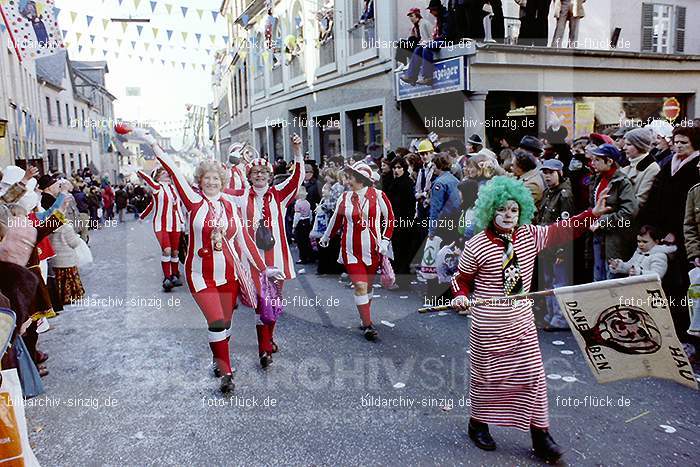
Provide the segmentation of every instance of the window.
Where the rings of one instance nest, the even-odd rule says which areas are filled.
[[[364,51],[375,47],[376,36],[376,32],[374,10],[374,0],[351,0],[352,6],[352,12],[351,23],[354,24],[349,31],[350,55],[354,55]]]
[[[264,49],[264,45],[262,33],[258,33],[253,39],[252,49],[254,54],[253,69],[253,80],[254,94],[258,94],[264,91],[264,67],[265,65],[263,57]]]
[[[47,120],[49,124],[53,124],[53,120],[51,108],[51,101],[49,97],[45,97],[46,104],[47,116]]]
[[[62,125],[61,107],[60,102],[59,100],[56,100],[57,116],[58,121],[58,125]]]
[[[642,6],[642,39],[641,50],[645,52],[667,53],[684,52],[685,39],[686,7],[675,7],[672,5],[644,3]]]
[[[292,15],[290,19],[290,34],[286,37],[294,37],[293,41],[285,39],[285,47],[290,67],[290,73],[293,78],[302,75],[304,72],[304,19],[301,3],[297,0],[292,10]]]
[[[65,104],[66,118],[66,125],[70,127],[71,126],[70,122],[70,118],[69,105],[68,103]]]
[[[83,130],[84,132],[87,131],[87,125],[85,122],[85,109],[81,109],[81,115],[83,122]]]
[[[238,104],[236,108],[237,108],[237,112],[241,112],[243,110],[243,106],[242,102],[243,98],[243,94],[242,90],[243,86],[243,82],[242,71],[240,67],[239,68],[237,72],[237,102]]]
[[[364,154],[381,155],[383,150],[383,115],[381,107],[366,109],[350,113],[353,125],[353,149],[357,152]]]
[[[271,56],[272,74],[271,85],[273,86],[282,84],[283,79],[282,60],[282,35],[281,22],[277,20],[274,30],[272,45]]]
[[[333,4],[328,5],[327,0],[319,0],[317,5],[318,9],[317,20],[319,30],[318,34],[319,64],[322,67],[331,64],[335,62],[335,44],[333,31],[334,25],[334,11],[335,9]]]
[[[238,85],[236,77],[236,73],[235,72],[231,74],[231,92],[232,110],[232,115],[238,114],[237,113],[238,104],[237,101],[237,89]]]
[[[79,127],[78,118],[78,110],[77,106],[74,106],[74,118],[76,122],[75,124],[77,128],[78,125]]]
[[[316,125],[319,130],[320,142],[320,149],[321,161],[325,157],[329,157],[340,154],[341,147],[340,142],[341,138],[340,129],[340,114],[334,114],[328,116],[318,117]]]
[[[243,78],[244,82],[243,87],[243,104],[244,108],[248,108],[248,72],[247,61],[243,61]]]

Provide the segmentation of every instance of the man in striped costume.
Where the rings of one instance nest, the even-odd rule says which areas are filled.
[[[141,171],[136,172],[152,190],[152,198],[150,203],[140,215],[140,221],[144,220],[153,210],[153,229],[162,251],[161,262],[164,278],[162,286],[165,291],[170,291],[173,287],[182,285],[178,268],[179,261],[178,256],[180,237],[182,231],[183,219],[181,211],[182,207],[180,199],[175,188],[171,183],[170,175],[161,166],[152,172],[152,177]]]
[[[230,173],[230,177],[228,189],[234,191],[242,190],[248,187],[249,185],[246,175],[246,163],[249,152],[246,151],[246,144],[238,142],[232,144],[229,149],[229,163],[231,164]]]
[[[373,187],[371,168],[365,163],[360,161],[346,168],[350,190],[343,193],[337,202],[335,211],[329,221],[327,230],[319,241],[320,246],[327,247],[331,237],[342,231],[340,255],[337,262],[343,263],[354,286],[355,303],[361,318],[361,330],[368,341],[376,340],[378,335],[371,318],[371,301],[373,294],[371,287],[382,256],[387,254],[393,232],[394,218],[391,204],[385,193]]]
[[[293,134],[292,139],[292,150],[294,157],[294,165],[291,176],[278,185],[270,186],[273,170],[271,163],[264,158],[255,158],[247,164],[248,184],[236,198],[244,223],[251,237],[256,238],[259,228],[268,229],[275,243],[267,250],[260,248],[259,252],[263,257],[266,265],[281,270],[285,281],[296,278],[290,246],[285,231],[285,213],[295,198],[304,180],[305,170],[300,136]],[[258,341],[260,363],[263,368],[267,368],[272,361],[272,353],[279,351],[274,339],[275,322],[265,324],[259,318],[263,298],[258,300],[256,329]],[[259,273],[251,270],[253,279],[261,290]],[[279,282],[280,291],[284,282]]]
[[[546,226],[536,226],[529,224],[536,210],[532,195],[522,182],[499,175],[482,187],[475,205],[475,218],[477,229],[484,229],[467,242],[459,262],[459,268],[452,281],[454,296],[453,307],[458,310],[470,309],[473,317],[470,332],[470,383],[471,417],[469,423],[469,436],[478,447],[485,450],[494,450],[496,445],[488,430],[488,423],[531,431],[533,446],[536,455],[548,461],[558,460],[562,452],[549,433],[547,390],[543,365],[530,301],[509,299],[508,296],[529,292],[536,256],[543,249],[569,241],[585,232],[595,219],[608,212],[605,202],[607,192],[602,194],[595,207],[564,221]],[[470,306],[467,298],[471,295],[474,300],[492,300]]]

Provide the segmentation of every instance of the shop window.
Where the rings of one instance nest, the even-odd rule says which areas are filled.
[[[380,155],[382,153],[383,141],[383,113],[381,107],[370,109],[365,109],[358,111],[351,112],[350,114],[353,124],[353,149],[357,152],[364,154]]]
[[[349,31],[350,55],[354,55],[364,51],[375,47],[376,37],[376,26],[375,17],[374,0],[351,0],[352,21],[353,25]]]
[[[268,160],[273,160],[284,157],[283,136],[283,130],[282,126],[271,126],[272,133],[273,145],[273,150],[271,156]]]
[[[321,160],[323,160],[327,157],[331,157],[340,154],[341,148],[340,120],[339,113],[327,116],[317,118],[317,123],[319,130],[320,148]]]
[[[684,52],[685,38],[686,8],[664,4],[658,4],[644,3],[642,6],[642,45],[641,50],[645,52],[669,53],[680,52]]]

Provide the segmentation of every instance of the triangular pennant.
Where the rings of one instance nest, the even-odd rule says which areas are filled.
[[[143,30],[143,26],[139,25],[137,25],[137,29],[139,37],[141,36]]]
[[[110,20],[108,19],[104,19],[102,20],[103,26],[103,30],[105,30],[106,31],[110,22]]]
[[[173,33],[173,30],[166,30],[167,35],[169,42]]]
[[[121,24],[123,32],[125,33],[127,29],[129,23],[126,22],[122,22]]]
[[[78,48],[78,53],[81,53],[82,51],[83,46],[81,45],[79,45]]]
[[[181,12],[182,10],[183,17],[186,17],[186,15],[188,11],[188,7],[183,7],[185,6],[181,7]]]
[[[91,35],[89,36],[90,38],[91,43],[95,44],[94,43],[94,41],[96,36],[95,35]]]
[[[214,11],[210,12],[212,13],[213,21],[216,22],[218,18],[219,12],[214,10]]]
[[[76,37],[76,39],[79,43],[81,41],[82,33],[78,32],[75,33]]]
[[[132,49],[133,50],[135,50],[136,41],[131,41]]]
[[[92,48],[91,46],[90,51],[91,56],[95,55],[95,48]]]
[[[186,43],[187,40],[188,34],[188,32],[183,32],[181,33],[183,38],[183,39]]]
[[[210,55],[211,55],[211,49],[205,49],[207,54]]]
[[[122,39],[116,39],[117,43],[119,48],[121,48],[121,45],[123,41]]]
[[[152,11],[152,13],[154,12],[157,5],[157,2],[155,1],[151,1],[150,3]]]
[[[205,64],[201,64],[202,70],[204,71],[206,70],[206,66]]]
[[[5,23],[0,23],[0,32],[4,33],[6,30],[7,29],[5,25],[3,24]]]
[[[60,8],[54,7],[53,14],[54,12],[54,18],[58,18],[58,16],[62,10]]]
[[[138,10],[138,8],[140,4],[141,0],[134,0],[134,5],[136,10]]]
[[[66,30],[62,30],[62,33],[64,40],[68,34],[68,31]]]
[[[145,51],[148,51],[150,46],[150,43],[146,42],[144,44]]]
[[[229,36],[228,35],[224,35],[226,36],[223,36],[224,42],[226,44],[228,44],[229,40]]]
[[[197,41],[198,45],[199,44],[201,39],[201,34],[197,33],[195,34]]]
[[[212,44],[216,45],[216,35],[211,35],[209,36],[212,43]]]
[[[105,56],[106,57],[108,53],[108,50],[104,50],[103,48],[102,52],[104,57]]]
[[[153,63],[154,65],[155,60],[152,56],[150,59],[152,65]]]
[[[192,66],[193,70],[196,70],[196,64],[194,63],[192,63]]]
[[[168,4],[164,4],[165,7],[169,15],[171,14],[172,9],[172,5]]]
[[[185,62],[181,62],[181,63],[183,70],[185,69],[186,65],[186,63]]]
[[[119,7],[120,6],[121,6],[123,2],[123,0],[118,0]]]
[[[71,19],[71,23],[74,23],[77,17],[77,13],[71,11],[70,14]]]
[[[153,35],[154,39],[156,39],[158,35],[159,31],[159,28],[153,27],[152,30]]]
[[[160,52],[162,48],[162,44],[157,44],[157,47],[159,51]]]
[[[139,61],[142,62],[143,62],[143,56],[139,56]]]
[[[161,62],[164,67],[165,64],[165,60],[163,59],[161,59]]]
[[[202,16],[204,11],[201,9],[197,9],[196,11],[198,15],[200,20],[202,19]]]
[[[115,56],[118,60],[119,56],[119,52],[115,52]]]
[[[94,18],[93,16],[86,15],[86,19],[88,27],[89,27]]]

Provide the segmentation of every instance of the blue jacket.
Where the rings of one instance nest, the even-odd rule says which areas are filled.
[[[459,181],[451,172],[445,172],[436,178],[432,185],[430,205],[430,213],[429,234],[433,235],[437,227],[435,221],[438,219],[455,217],[460,213],[461,207],[461,199],[458,187]]]

